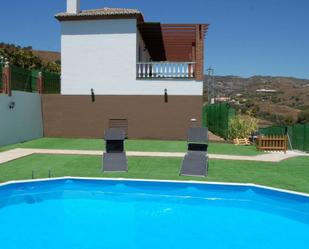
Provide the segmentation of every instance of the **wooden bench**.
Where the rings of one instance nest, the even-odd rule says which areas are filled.
[[[235,138],[237,139],[233,139],[234,144],[237,145],[246,145],[244,146],[249,145],[251,144],[249,140],[250,139],[244,138]]]

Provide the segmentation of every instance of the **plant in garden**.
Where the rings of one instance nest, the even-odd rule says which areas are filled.
[[[251,113],[247,113],[250,115],[236,115],[234,118],[230,119],[229,124],[228,135],[229,139],[242,138],[248,138],[252,133],[256,131],[258,127],[257,122],[258,124],[257,119],[252,116]]]
[[[300,112],[298,116],[298,123],[304,124],[309,123],[309,110],[304,110]]]
[[[33,54],[33,52],[32,47],[23,47],[13,45],[15,44],[10,44],[0,43],[0,57],[6,58],[10,63],[12,65],[23,68],[31,70],[34,69],[47,71],[52,72],[59,73],[61,68],[60,63],[59,61],[49,62],[45,63],[37,56]]]

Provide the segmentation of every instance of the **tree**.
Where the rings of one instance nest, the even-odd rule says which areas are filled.
[[[33,54],[32,47],[27,47],[23,48],[19,46],[16,46],[12,44],[8,44],[0,43],[0,57],[3,57],[7,59],[10,63],[12,65],[23,68],[33,70],[31,69],[45,70],[51,72],[60,73],[60,61],[50,62],[45,63],[38,57]]]

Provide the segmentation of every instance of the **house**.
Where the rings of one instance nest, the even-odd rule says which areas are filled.
[[[227,102],[231,100],[231,98],[226,96],[221,96],[223,97],[217,97],[215,98],[215,102]]]
[[[270,89],[266,89],[262,88],[264,89],[257,89],[256,92],[261,93],[276,93],[277,91],[278,90]]]
[[[208,25],[204,24],[164,24],[145,21],[143,14],[138,9],[107,8],[87,10],[80,10],[80,0],[67,0],[67,12],[55,15],[61,26],[61,95],[47,94],[42,97],[45,136],[69,137],[102,137],[106,128],[121,127],[126,130],[128,138],[137,139],[153,138],[158,139],[185,139],[187,129],[194,119],[196,125],[201,125],[203,98],[204,40]]]

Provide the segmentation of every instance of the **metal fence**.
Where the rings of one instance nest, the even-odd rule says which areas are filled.
[[[274,126],[260,129],[259,132],[262,135],[282,135],[287,134],[289,138],[290,141],[289,146],[290,149],[295,149],[309,152],[309,125],[308,123],[306,124],[295,124],[291,126]]]
[[[270,135],[284,135],[286,133],[286,129],[288,129],[288,127],[282,126],[273,126],[265,128],[260,128],[259,131],[260,134],[263,135],[267,136]]]
[[[61,84],[60,76],[59,74],[47,72],[43,72],[42,75],[43,79],[43,93],[60,93],[60,82]]]
[[[9,84],[10,90],[13,90],[29,92],[38,92],[41,88],[40,93],[60,93],[60,75],[56,73],[52,73],[43,71],[42,74],[42,82],[39,78],[39,70],[31,70],[23,68],[10,65],[10,71]],[[3,75],[4,69],[3,65],[0,65],[0,92],[4,86],[3,79]],[[41,81],[42,83],[44,85],[41,85]]]
[[[297,124],[293,126],[292,133],[292,143],[293,149],[296,149],[309,152],[309,124],[303,124],[305,125]]]
[[[213,104],[204,106],[203,109],[203,126],[209,127],[207,128],[213,133],[226,139],[228,138],[229,120],[234,117],[235,117],[236,113],[235,109],[234,109],[227,103],[219,103],[217,104]]]
[[[28,92],[36,92],[37,90],[37,75],[30,70],[14,66],[10,66],[11,72],[11,90],[25,91]]]

